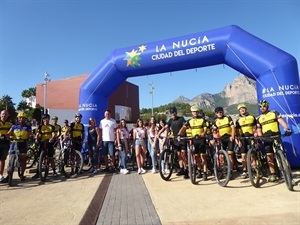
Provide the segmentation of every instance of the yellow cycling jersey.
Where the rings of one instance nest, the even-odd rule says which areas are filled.
[[[253,135],[253,128],[256,124],[256,118],[253,116],[248,114],[244,116],[241,116],[236,122],[236,128],[239,129],[240,133],[242,136]]]
[[[211,123],[208,121],[206,121],[206,125],[207,129],[206,131],[206,135],[210,135],[212,133],[211,130]]]
[[[11,122],[7,121],[6,122],[0,121],[0,136],[2,136],[6,135],[9,130],[13,124]]]
[[[60,135],[59,134],[61,131],[61,126],[57,124],[55,125],[53,125],[55,129],[54,131],[56,135]]]
[[[63,137],[65,137],[70,128],[70,126],[64,126],[63,128],[62,126],[61,132]]]
[[[281,117],[277,111],[269,111],[268,113],[260,115],[257,120],[257,122],[260,126],[263,134],[268,134],[272,135],[275,134],[279,134],[280,132],[278,118],[282,118]]]
[[[214,123],[214,126],[218,128],[219,133],[220,137],[221,137],[227,134],[227,135],[231,135],[232,134],[232,130],[231,126],[234,125],[232,118],[229,116],[224,116],[221,118],[217,118]]]
[[[46,125],[41,125],[39,128],[39,132],[41,136],[41,140],[43,141],[44,140],[48,140],[52,138],[52,134],[55,130],[54,126],[50,124]]]
[[[73,138],[80,137],[81,137],[82,134],[84,134],[84,128],[83,124],[79,123],[71,123],[71,134]]]
[[[14,125],[11,129],[12,129],[12,134],[10,138],[15,142],[22,142],[26,141],[29,137],[29,133],[31,133],[31,126],[29,125],[23,124],[16,124],[18,125]]]
[[[187,128],[186,131],[186,136],[188,137],[192,137],[192,129],[191,128]]]
[[[191,133],[192,137],[195,137],[197,135],[201,135],[204,131],[204,127],[206,127],[206,124],[204,119],[202,118],[193,118],[187,121],[188,126],[191,130],[192,134]]]

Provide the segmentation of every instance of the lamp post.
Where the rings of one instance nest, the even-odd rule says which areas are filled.
[[[152,117],[154,115],[153,110],[153,101],[154,89],[153,80],[152,83],[149,83],[150,88],[150,92],[149,92],[151,95],[152,111]]]
[[[46,104],[47,96],[46,97],[47,93],[47,83],[51,81],[49,78],[50,76],[47,72],[46,70],[45,72],[45,76],[44,81],[42,85],[44,89],[44,114],[46,114],[46,110],[47,110]]]

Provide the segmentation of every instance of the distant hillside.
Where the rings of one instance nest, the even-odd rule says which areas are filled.
[[[219,106],[224,107],[226,113],[231,114],[237,114],[237,105],[241,103],[246,103],[249,113],[256,115],[258,113],[257,102],[256,84],[255,81],[241,74],[230,83],[226,85],[223,91],[217,94],[204,93],[200,94],[193,98],[189,99],[183,96],[179,96],[173,103],[187,103],[191,105],[197,104],[201,108],[205,110],[214,110],[215,107]]]

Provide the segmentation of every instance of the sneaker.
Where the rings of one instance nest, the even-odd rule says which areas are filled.
[[[8,176],[4,178],[1,180],[1,183],[8,183]]]
[[[93,171],[93,174],[97,174],[98,172],[97,168],[96,170],[95,168]]]
[[[138,174],[141,174],[141,168],[138,168]]]
[[[203,176],[203,181],[206,181],[207,179],[207,173],[204,173]]]
[[[268,181],[269,182],[276,182],[277,180],[277,178],[275,174],[273,174],[269,176]]]
[[[129,173],[130,172],[126,169],[123,169],[123,173],[124,175]]]
[[[1,174],[0,177],[0,183],[4,178]]]
[[[170,170],[169,169],[165,169],[164,172],[165,174],[169,174],[170,172]]]
[[[53,170],[53,177],[57,177],[58,175],[55,170],[54,172]]]
[[[35,179],[39,178],[39,174],[37,172],[35,175],[30,178]]]
[[[21,175],[20,178],[21,181],[25,181],[26,177],[27,176]]]
[[[152,174],[155,174],[157,172],[155,168],[154,167],[151,171]]]
[[[124,174],[124,169],[120,169],[120,173],[123,174]]]
[[[176,176],[180,176],[185,175],[185,173],[183,169],[181,169],[176,175]]]
[[[244,179],[248,178],[248,173],[244,171],[241,175],[242,179]]]
[[[142,168],[141,167],[140,173],[143,174],[147,172]]]

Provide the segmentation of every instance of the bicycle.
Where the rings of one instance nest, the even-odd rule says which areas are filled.
[[[72,144],[72,140],[71,138],[67,138],[64,142],[63,148],[61,152],[61,171],[63,175],[67,178],[69,178],[74,175],[80,174],[82,172],[83,164],[83,157],[81,153],[81,151],[73,149]]]
[[[195,156],[195,148],[193,142],[193,138],[191,137],[182,137],[179,139],[184,140],[188,141],[187,142],[187,150],[188,164],[188,168],[190,179],[192,184],[196,184],[197,166],[197,164]]]
[[[88,149],[82,149],[81,153],[83,158],[83,165],[82,170],[83,172],[87,172],[90,171],[93,165],[92,166],[92,161],[90,155],[90,153]]]
[[[230,179],[231,175],[231,165],[227,151],[223,149],[220,138],[215,138],[214,136],[214,145],[215,150],[213,158],[214,158],[214,174],[217,182],[220,186],[225,187],[228,183]]]
[[[174,141],[173,138],[168,138],[167,144],[167,148],[160,153],[159,162],[159,171],[160,175],[163,180],[168,181],[170,178],[174,170],[179,168],[178,163],[178,158],[173,146]]]
[[[21,179],[21,172],[22,170],[20,160],[20,153],[17,144],[17,142],[13,142],[15,143],[14,148],[15,149],[11,150],[10,151],[9,161],[7,169],[8,175],[8,185],[11,186],[12,186],[13,176],[15,170],[17,169],[18,173],[18,175]]]
[[[26,155],[26,169],[32,168],[36,163],[38,163],[39,156],[38,158],[39,150],[39,144],[34,142],[33,140],[32,142],[28,144],[28,149]]]
[[[285,182],[288,189],[288,190],[293,191],[294,182],[293,181],[292,177],[291,168],[287,158],[285,149],[281,141],[281,138],[287,136],[284,134],[279,134],[281,135],[277,135],[266,137],[262,137],[262,140],[269,140],[273,141],[273,145],[272,146],[274,154],[275,169],[277,165],[277,175],[279,178],[283,177]]]
[[[257,188],[261,185],[260,182],[263,178],[263,177],[267,177],[268,173],[268,166],[266,156],[263,152],[262,149],[260,142],[259,143],[260,138],[258,137],[239,137],[239,139],[247,139],[251,142],[247,146],[248,151],[246,160],[248,176],[250,181],[253,186]]]
[[[48,146],[47,146],[50,141],[48,140],[44,140],[46,141],[42,141],[41,146],[42,144],[42,147],[39,159],[38,166],[39,176],[41,181],[44,182],[45,182],[46,178],[48,175],[49,171],[50,157],[48,155]]]

